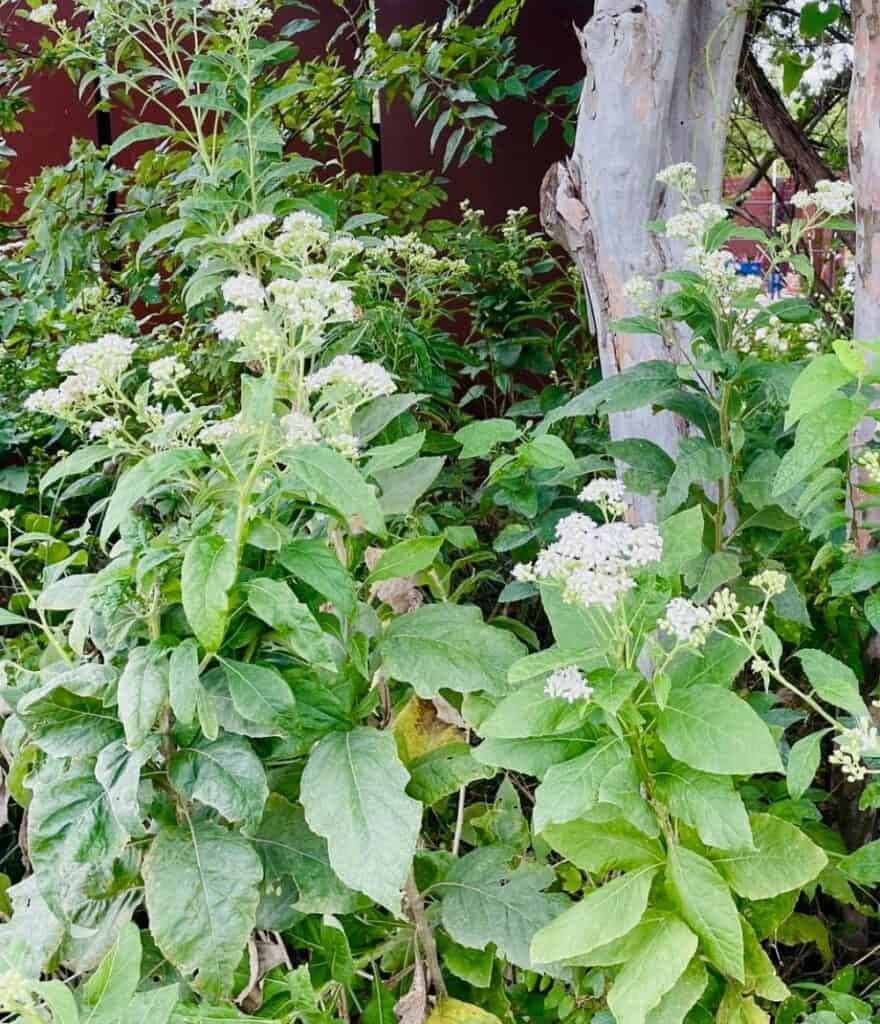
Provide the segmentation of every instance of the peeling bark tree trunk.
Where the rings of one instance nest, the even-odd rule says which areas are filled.
[[[854,53],[848,115],[850,176],[855,192],[856,245],[855,262],[854,337],[861,340],[880,340],[880,0],[854,0],[852,10]],[[855,431],[852,440],[853,450],[859,450],[875,436],[876,420],[867,417]],[[870,533],[863,528],[860,514],[854,510],[855,537],[859,550],[864,552],[871,543]],[[858,486],[859,480],[854,478],[852,499],[854,509],[865,498]]]
[[[581,269],[594,314],[602,373],[606,377],[648,359],[679,359],[678,345],[654,336],[615,334],[609,323],[634,312],[624,294],[625,284],[636,275],[652,277],[673,265],[677,252],[647,230],[647,223],[674,213],[677,200],[655,180],[659,170],[673,163],[694,162],[707,199],[717,200],[721,194],[725,140],[747,14],[743,0],[597,0],[594,16],[578,35],[586,68],[575,147],[570,159],[551,168],[542,187],[542,220],[547,231],[568,250]],[[673,456],[688,427],[678,416],[642,409],[611,416],[613,439],[648,437]]]

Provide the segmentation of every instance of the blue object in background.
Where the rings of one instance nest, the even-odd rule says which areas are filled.
[[[762,264],[758,261],[740,261],[737,266],[737,273],[742,276],[761,276],[762,272]]]
[[[783,275],[778,269],[774,269],[768,276],[768,293],[774,298],[778,298],[781,293],[783,285]]]

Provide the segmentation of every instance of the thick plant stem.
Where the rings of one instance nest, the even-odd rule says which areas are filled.
[[[447,992],[440,965],[436,943],[432,929],[427,919],[424,902],[415,881],[414,874],[410,871],[405,886],[406,907],[415,927],[417,940],[423,952],[435,993],[442,998],[446,996]]]

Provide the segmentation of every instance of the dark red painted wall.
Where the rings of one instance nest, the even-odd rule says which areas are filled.
[[[567,150],[560,132],[552,126],[536,147],[531,144],[535,110],[522,101],[508,101],[498,110],[507,130],[495,139],[495,170],[489,169],[479,160],[472,160],[464,167],[449,170],[450,212],[466,197],[492,219],[501,219],[508,208],[524,205],[536,209],[538,186],[547,167]],[[24,119],[24,131],[9,136],[7,141],[17,152],[6,177],[14,190],[15,212],[19,211],[27,182],[45,166],[65,163],[72,138],[97,139],[97,125],[87,97],[79,99],[75,85],[61,72],[43,74],[30,84],[35,111]],[[556,82],[567,84],[577,80],[583,70],[571,23],[588,20],[594,0],[527,0],[520,22],[517,58],[520,62],[561,69]],[[440,169],[441,155],[429,153],[430,126],[414,127],[406,109],[392,109],[382,115],[382,160],[384,168],[402,170]],[[397,24],[406,24],[441,16],[446,7],[442,0],[379,0],[380,29],[387,32]],[[306,55],[320,53],[338,23],[339,12],[332,0],[317,0],[321,27],[296,39]],[[11,45],[35,49],[44,30],[19,18],[0,19],[0,32]],[[110,125],[114,138],[133,123],[132,113],[117,107],[111,112]],[[68,17],[73,0],[60,0],[59,13]]]

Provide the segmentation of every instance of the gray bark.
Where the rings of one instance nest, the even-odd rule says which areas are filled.
[[[581,269],[595,319],[602,374],[606,377],[647,359],[679,360],[687,340],[616,334],[609,323],[633,313],[623,292],[628,281],[637,274],[652,278],[680,260],[681,253],[649,231],[646,224],[677,212],[678,199],[656,181],[657,172],[671,164],[687,161],[694,163],[708,200],[717,201],[722,189],[725,140],[747,14],[742,0],[597,0],[594,16],[578,34],[586,69],[575,147],[570,159],[551,168],[542,187],[542,219],[547,231],[568,250]],[[643,409],[611,416],[613,439],[648,437],[674,457],[679,438],[687,433],[686,424],[674,414]],[[649,517],[653,504],[641,501],[635,515]]]

